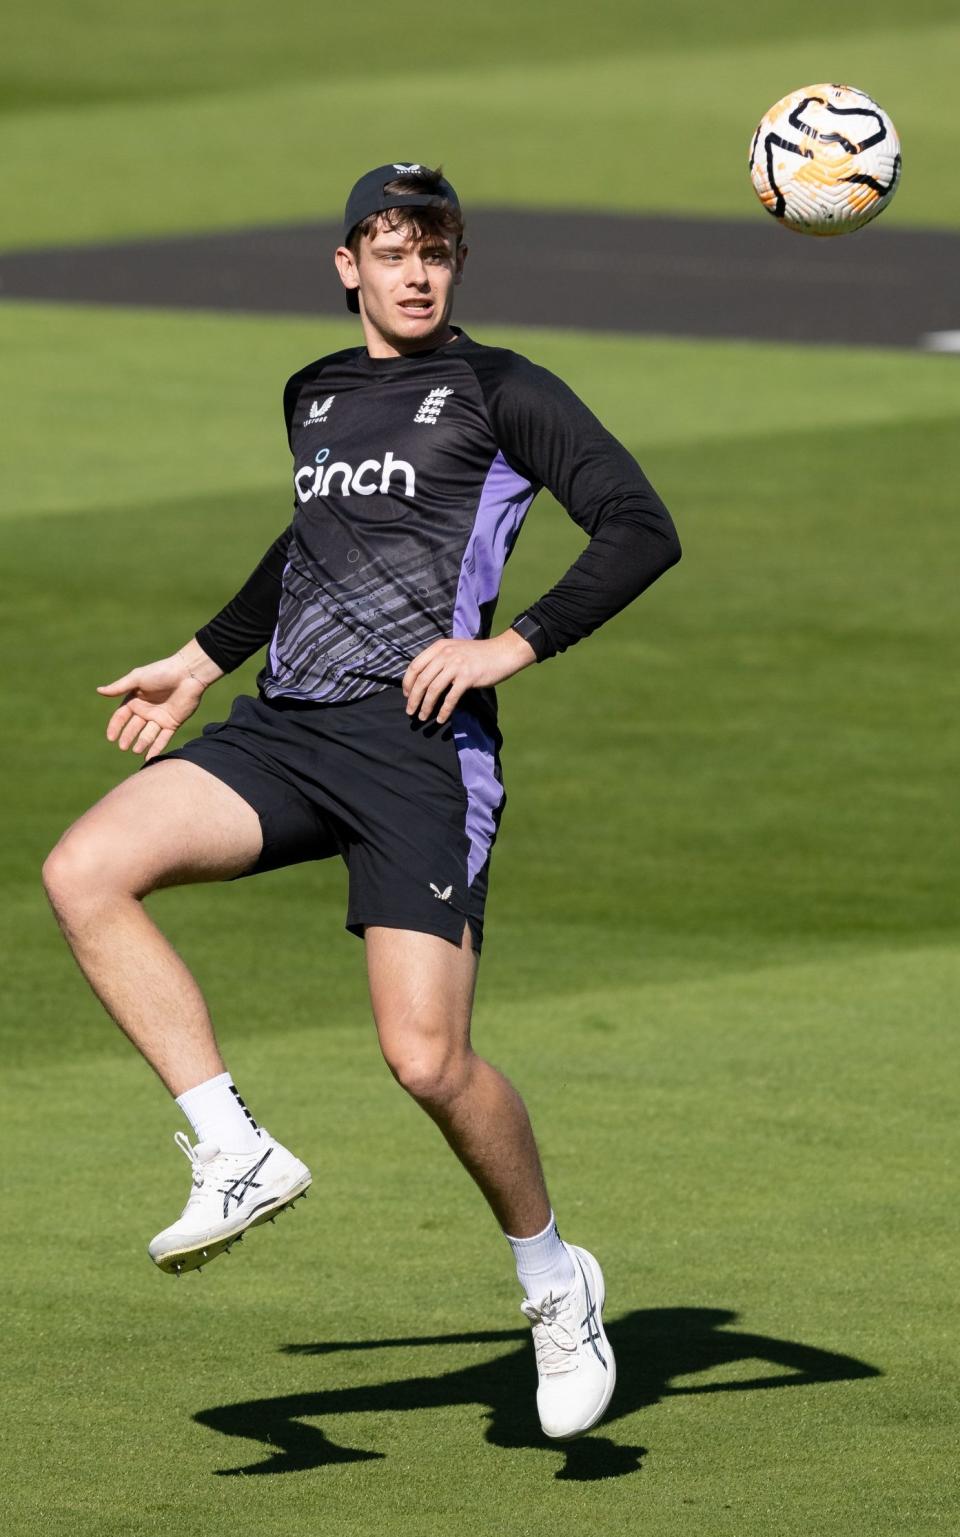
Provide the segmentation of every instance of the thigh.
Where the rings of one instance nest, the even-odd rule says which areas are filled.
[[[481,948],[490,856],[505,798],[494,733],[467,712],[458,712],[444,728],[432,723],[424,727],[407,717],[400,690],[389,690],[362,703],[349,719],[352,736],[344,741],[351,782],[344,792],[353,820],[346,856],[351,881],[347,928],[361,936],[369,925],[423,932],[459,947],[467,920],[477,953]]]
[[[219,880],[241,874],[258,860],[262,844],[261,821],[252,806],[237,792],[198,765],[179,759],[155,762],[118,785],[84,815],[66,833],[57,848],[62,858],[93,879],[119,881],[139,896],[160,886]]]
[[[370,994],[381,1047],[389,1062],[405,1047],[416,1045],[437,1048],[442,1054],[464,1050],[469,1045],[471,1016],[479,961],[472,945],[469,930],[465,923],[462,941],[459,946],[430,933],[371,925],[366,928],[364,936]]]
[[[183,761],[201,768],[243,799],[258,817],[261,837],[259,854],[253,863],[231,874],[252,875],[306,861],[327,859],[344,851],[343,835],[321,786],[325,773],[313,741],[303,733],[295,715],[291,717],[250,696],[239,696],[233,703],[228,721],[206,725],[202,734],[147,766],[148,773],[169,762]]]

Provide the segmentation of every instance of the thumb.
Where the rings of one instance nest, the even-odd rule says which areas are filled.
[[[133,670],[119,679],[107,685],[97,686],[97,692],[109,696],[124,693],[138,686],[139,678],[139,670]]]

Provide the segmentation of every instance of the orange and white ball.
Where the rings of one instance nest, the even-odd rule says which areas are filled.
[[[845,234],[859,228],[877,216],[892,201],[901,172],[900,142],[893,124],[886,112],[864,92],[846,85],[820,84],[793,91],[768,110],[755,131],[750,147],[749,168],[754,190],[766,209],[787,227],[801,233],[822,236]]]

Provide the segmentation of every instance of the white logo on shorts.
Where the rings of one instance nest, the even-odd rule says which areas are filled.
[[[441,891],[440,887],[432,882],[430,882],[430,888],[437,899],[446,902],[450,900],[453,890],[452,885],[448,885],[445,889]]]

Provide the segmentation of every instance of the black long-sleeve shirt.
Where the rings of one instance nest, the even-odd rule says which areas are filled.
[[[669,514],[630,454],[559,379],[516,353],[479,344],[462,333],[433,352],[375,360],[361,347],[329,355],[295,374],[283,393],[287,430],[294,461],[295,515],[237,595],[196,636],[206,653],[227,672],[270,641],[260,687],[265,695],[331,702],[358,698],[399,682],[411,660],[434,640],[447,637],[488,638],[506,562],[536,491],[545,486],[591,538],[582,553],[556,585],[525,611],[535,623],[528,636],[539,660],[566,649],[622,609],[680,558],[680,546]]]

